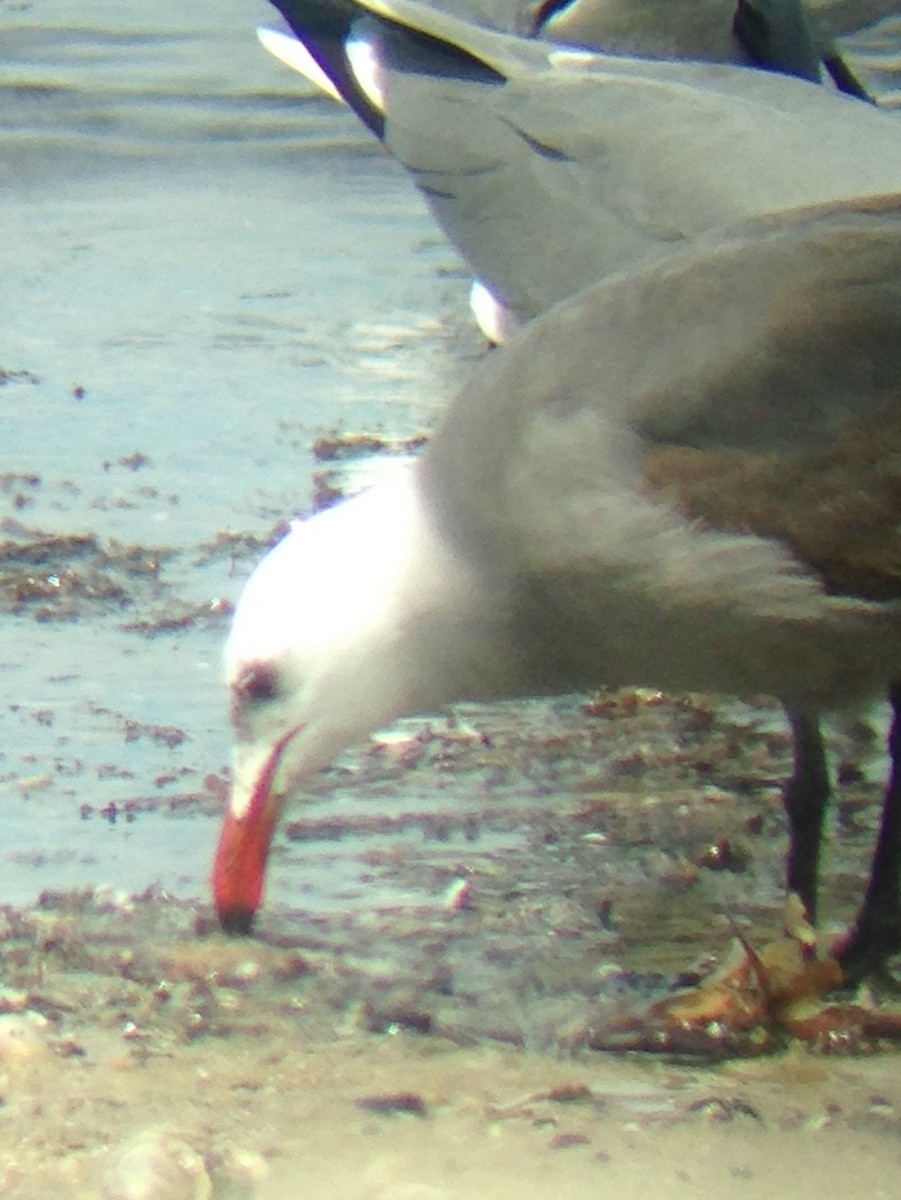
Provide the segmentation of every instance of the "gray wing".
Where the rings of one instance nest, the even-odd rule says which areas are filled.
[[[446,233],[481,279],[491,283],[505,305],[526,318],[605,275],[669,249],[674,243],[761,212],[901,188],[901,136],[889,116],[806,83],[737,68],[600,60],[511,80],[502,86],[427,79],[397,72],[389,78],[385,142],[414,177]]]
[[[725,236],[707,236],[665,261],[598,284],[541,315],[488,361],[453,405],[420,469],[433,515],[497,596],[506,596],[513,649],[540,682],[589,687],[595,680],[742,693],[765,692],[800,706],[826,707],[871,694],[895,676],[901,660],[901,406],[901,196],[755,220]]]
[[[826,509],[836,514],[852,494],[864,491],[879,472],[894,526],[901,515],[901,472],[896,451],[901,413],[901,197],[868,200],[757,219],[720,236],[707,236],[669,259],[595,285],[536,320],[487,363],[452,407],[425,463],[438,511],[461,513],[467,527],[480,527],[488,555],[500,554],[512,528],[521,531],[513,555],[526,564],[591,554],[600,533],[595,506],[603,496],[629,497],[624,510],[651,505],[681,508],[692,471],[728,477],[738,463],[765,472],[773,487],[765,502],[771,525],[764,529],[759,513],[741,511],[741,487],[723,526],[772,534],[792,505],[779,474],[791,465],[810,484],[821,470],[831,481]],[[864,467],[867,453],[885,451],[880,469]],[[715,528],[716,513],[687,513]],[[853,462],[860,466],[860,480],[850,473]],[[558,525],[565,512],[566,537]]]
[[[531,19],[532,30],[551,40],[605,51],[668,59],[689,59],[754,64],[816,80],[820,74],[820,65],[803,5],[797,0],[740,0],[738,5],[731,0],[652,0],[544,0]],[[743,28],[747,29],[753,44],[749,48]],[[738,15],[744,10],[744,27]]]
[[[303,0],[279,0],[279,4],[353,107],[410,171],[449,237],[495,296],[520,319],[529,319],[551,303],[609,273],[665,251],[680,240],[755,213],[901,186],[901,143],[888,118],[799,81],[728,66],[656,62],[625,57],[570,54],[546,42],[504,34],[409,0],[349,0],[311,7]],[[380,62],[384,97],[373,103],[348,69],[344,46],[351,31],[369,40]],[[358,17],[371,9],[369,25]]]
[[[869,23],[880,6],[866,6],[855,0],[840,13],[838,7],[830,4],[806,5],[797,0],[714,0],[628,0],[546,0],[532,16],[532,29],[553,40],[611,51],[656,57],[741,62],[819,82],[826,69],[839,89],[863,99],[870,99],[860,82],[856,60],[836,44],[836,36]],[[890,10],[888,3],[883,2],[881,15]]]
[[[754,214],[901,187],[901,138],[890,116],[805,82],[738,68],[591,57],[566,63],[561,51],[556,69],[527,72],[497,86],[391,71],[387,80],[385,143],[412,174],[445,231],[476,272],[517,314],[528,319],[555,301],[614,271],[670,248],[673,243]]]

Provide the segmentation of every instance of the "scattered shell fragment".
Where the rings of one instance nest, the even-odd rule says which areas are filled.
[[[0,1014],[21,1013],[27,1008],[28,994],[23,990],[5,986],[0,988]]]
[[[227,1187],[243,1189],[242,1194],[265,1182],[269,1175],[269,1166],[265,1158],[257,1152],[240,1147],[228,1149],[216,1174],[224,1177]]]
[[[445,908],[452,911],[468,910],[473,907],[473,885],[471,880],[467,878],[457,878],[449,885],[444,894],[443,903]]]
[[[113,1152],[105,1167],[102,1183],[102,1200],[212,1200],[213,1188],[203,1157],[171,1129],[154,1128],[140,1132]]]
[[[8,1063],[33,1061],[46,1057],[50,1051],[50,1022],[41,1014],[31,1010],[21,1012],[9,1012],[0,1014],[0,1062]]]
[[[160,949],[159,959],[170,981],[205,981],[237,989],[246,988],[264,979],[284,981],[298,979],[312,970],[305,957],[294,950],[285,950],[255,942],[250,947],[242,942],[228,941],[219,935],[204,941],[188,941],[173,943]]]

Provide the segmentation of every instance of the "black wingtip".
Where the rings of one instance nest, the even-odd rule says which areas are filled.
[[[773,0],[737,0],[732,27],[734,37],[754,65],[763,69],[816,82],[820,82],[820,58],[804,9],[798,0],[774,4]]]

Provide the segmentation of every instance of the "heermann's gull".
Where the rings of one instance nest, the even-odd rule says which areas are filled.
[[[541,8],[560,38],[574,35],[583,43],[602,39],[617,49],[657,55],[687,54],[726,61],[747,61],[748,30],[755,39],[754,57],[770,67],[813,78],[820,72],[802,7],[794,0],[747,0],[739,5],[735,26],[746,34],[738,44],[730,29],[731,8],[721,0],[692,0],[688,3],[647,6],[639,0],[578,0],[559,11],[553,2]],[[450,75],[462,87],[468,80],[471,107],[482,90],[490,106],[493,87],[471,51],[485,34],[465,23],[451,23],[455,41],[428,41],[390,25],[391,37],[378,36],[372,17],[361,19],[361,7],[349,0],[310,4],[303,0],[288,0],[280,5],[323,73],[318,82],[346,100],[380,137],[389,136],[394,113],[429,130],[429,110],[406,109],[389,85],[375,105],[371,93],[373,58],[359,55],[361,43],[381,53],[383,86],[397,73],[413,72],[424,87],[431,78],[440,91]],[[513,138],[503,144],[517,162],[517,172],[494,172],[479,206],[470,206],[465,188],[461,198],[448,189],[442,197],[446,205],[458,207],[457,219],[444,224],[451,236],[464,232],[458,246],[469,258],[474,271],[488,278],[495,293],[506,294],[510,278],[540,262],[548,247],[532,250],[544,230],[539,220],[525,227],[509,220],[510,189],[517,186],[520,205],[539,213],[555,204],[560,181],[550,187],[548,172],[528,169],[529,158],[540,164],[541,146]],[[829,788],[823,743],[815,713],[789,712],[795,750],[795,769],[784,793],[791,832],[787,869],[787,886],[801,895],[810,916],[815,917],[820,837]],[[583,220],[556,227],[557,244],[580,253],[584,279],[608,271],[613,261],[622,265],[622,248],[593,236],[594,213],[584,214],[584,209],[608,202],[603,186],[578,190],[573,204],[583,209]],[[299,46],[271,33],[262,35],[271,49],[301,69],[309,69],[294,60]],[[549,277],[537,271],[529,278],[533,300],[544,305],[554,299]],[[704,196],[721,163],[715,158],[701,164],[697,187]],[[485,327],[501,338],[511,322],[490,305]],[[478,144],[482,128],[477,118],[469,125],[457,123],[454,136]],[[778,204],[784,193],[769,191],[757,181],[756,204],[763,209]],[[413,6],[404,7],[405,20],[415,13],[422,27],[442,18]],[[542,71],[530,66],[540,101],[540,80],[551,48],[544,46]],[[647,139],[638,138],[628,150],[639,159],[648,153]],[[588,159],[603,145],[603,121],[599,137],[585,143]],[[756,116],[777,119],[779,110],[757,102]],[[635,81],[642,79],[647,63],[634,59]],[[643,193],[632,196],[639,213],[646,206]],[[822,176],[817,175],[809,199],[817,199]],[[836,52],[828,48],[834,74],[849,76],[836,68]],[[577,156],[568,164],[577,176],[581,165]],[[631,243],[639,255],[647,253],[647,244]],[[492,251],[491,261],[479,257],[487,245]],[[670,91],[662,88],[658,103],[667,102]],[[606,79],[604,97],[616,90]],[[656,198],[665,211],[666,192]],[[790,176],[795,166],[790,162],[782,167]],[[433,128],[444,136],[445,126],[439,122]],[[445,151],[453,159],[454,141]],[[883,121],[877,128],[890,136]],[[830,169],[830,184],[839,173]],[[484,302],[485,288],[476,292]],[[443,22],[442,37],[450,37]],[[468,235],[477,226],[478,238]]]
[[[864,100],[868,97],[849,62],[836,46],[835,36],[875,21],[878,14],[863,0],[847,5],[839,15],[836,5],[819,3],[812,12],[799,0],[693,0],[589,0],[543,0],[532,19],[531,31],[554,41],[646,57],[744,63],[819,82],[827,71],[837,88]],[[882,13],[890,11],[889,2],[882,5]],[[849,22],[855,6],[858,16]]]
[[[901,139],[890,115],[803,79],[723,63],[675,62],[580,51],[477,26],[411,0],[279,0],[276,4],[336,89],[412,175],[446,233],[501,308],[494,322],[501,333],[605,275],[668,252],[681,241],[759,213],[901,188]]]
[[[901,367],[901,197],[889,197],[763,217],[725,233],[706,235],[666,259],[602,282],[546,312],[482,364],[452,406],[425,456],[404,475],[299,525],[261,562],[241,597],[227,649],[235,743],[233,792],[215,860],[213,892],[223,927],[247,932],[259,905],[270,841],[285,795],[344,748],[399,714],[433,710],[449,701],[591,688],[597,681],[778,696],[795,709],[818,711],[889,693],[894,705],[893,764],[876,858],[884,862],[863,903],[848,958],[878,958],[898,943],[901,747],[901,571],[898,510],[901,429],[897,396]]]

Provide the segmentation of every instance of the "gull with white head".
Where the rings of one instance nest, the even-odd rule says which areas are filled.
[[[457,398],[424,457],[402,475],[295,527],[258,567],[239,603],[227,652],[234,737],[234,787],[214,865],[214,899],[224,928],[248,932],[259,907],[270,841],[286,795],[345,748],[390,719],[463,699],[527,696],[590,688],[598,681],[744,694],[769,693],[800,709],[819,711],[890,693],[901,718],[901,547],[898,518],[901,489],[901,197],[820,206],[753,220],[724,233],[703,236],[666,259],[607,279],[549,310],[483,363]],[[898,826],[901,809],[901,737],[897,736],[878,854],[895,862],[864,901],[849,955],[880,957],[899,941]]]
[[[823,61],[841,88],[860,96],[860,88],[830,37],[867,18],[853,5],[818,7],[814,33],[798,0],[740,0],[733,14],[730,0],[576,0],[541,4],[533,31],[602,52],[577,52],[500,34],[407,0],[277,0],[294,34],[260,31],[266,46],[347,103],[406,167],[477,277],[471,298],[478,323],[495,343],[567,292],[646,258],[664,255],[699,230],[783,206],[899,186],[897,127],[882,114],[855,110],[825,89],[811,100],[811,86],[748,75],[748,60],[809,82],[824,79]],[[791,833],[786,880],[815,918],[821,831],[830,788],[825,753],[816,712],[789,711],[796,765],[784,792]],[[850,139],[842,133],[847,120],[855,126]],[[658,72],[650,59],[666,59]]]

